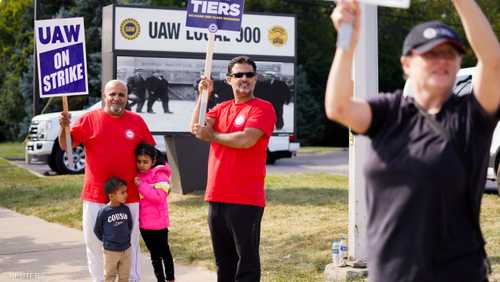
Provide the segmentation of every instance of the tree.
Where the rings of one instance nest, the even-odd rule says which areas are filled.
[[[32,30],[25,24],[29,19],[29,11],[31,4],[31,0],[21,0],[19,1],[6,1],[0,2],[0,63],[0,103],[0,141],[18,139],[21,131],[19,124],[26,114],[24,110],[24,101],[19,88],[19,78],[23,72],[27,69],[28,59],[32,51],[33,37]]]
[[[457,31],[466,44],[467,52],[463,60],[463,66],[468,67],[476,65],[476,60],[470,47],[466,41],[465,34],[460,20],[451,1],[421,0],[419,1],[412,1],[410,9],[398,9],[381,7],[378,9],[379,39],[379,83],[381,92],[386,92],[393,91],[402,87],[404,83],[402,70],[400,65],[399,58],[404,39],[406,35],[416,23],[432,20],[439,20],[449,25]],[[498,0],[477,0],[478,3],[488,18],[497,36],[500,36],[500,6]]]
[[[313,145],[322,142],[324,136],[326,124],[324,121],[325,117],[324,115],[323,104],[318,103],[314,93],[308,83],[307,79],[307,75],[302,66],[299,66],[297,73],[296,81],[297,85],[296,90],[296,123],[298,128],[299,128],[297,136],[302,145]]]

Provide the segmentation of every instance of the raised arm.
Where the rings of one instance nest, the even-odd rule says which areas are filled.
[[[201,95],[199,95],[196,98],[195,106],[192,114],[190,126],[192,131],[195,125],[199,125],[199,120],[198,122],[200,112],[201,100]],[[209,79],[204,76],[202,76],[200,81],[198,85],[198,93],[202,94],[200,93],[208,88],[208,92],[210,96],[213,92],[213,81]]]
[[[327,82],[325,97],[325,108],[327,117],[332,120],[336,121],[350,128],[357,133],[365,133],[371,122],[371,110],[367,102],[363,100],[353,98],[354,86],[352,79],[352,70],[354,53],[357,43],[359,32],[360,10],[356,1],[339,0],[331,16],[332,21],[335,27],[338,31],[342,22],[349,22],[353,24],[353,31],[351,47],[346,50],[337,48],[335,54]]]
[[[71,115],[67,112],[61,112],[59,119],[60,129],[58,139],[59,145],[61,149],[61,150],[65,151],[66,149],[66,138],[65,129],[67,125],[69,129]],[[76,144],[72,144],[73,146]]]
[[[452,0],[462,22],[466,36],[477,58],[477,70],[473,79],[473,84],[474,94],[481,105],[488,113],[492,115],[496,114],[499,108],[500,104],[500,44],[487,19],[477,4],[474,0]]]

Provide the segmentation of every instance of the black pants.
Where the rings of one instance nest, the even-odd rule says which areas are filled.
[[[168,243],[168,229],[164,229],[160,230],[150,230],[140,229],[141,234],[144,241],[151,255],[151,260],[153,267],[155,275],[158,281],[164,282],[166,277],[166,280],[174,280],[174,265],[173,260]]]
[[[209,202],[208,221],[217,268],[218,282],[253,282],[260,281],[261,274],[259,248],[260,242],[260,226],[264,208],[260,207],[247,205],[229,204]]]
[[[149,113],[153,113],[153,105],[158,98],[159,98],[156,91],[150,91],[148,92],[147,105],[147,112]]]

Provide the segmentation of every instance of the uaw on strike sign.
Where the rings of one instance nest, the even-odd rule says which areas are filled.
[[[40,20],[35,22],[35,36],[38,60],[38,66],[40,97],[44,98],[56,96],[81,95],[88,94],[88,84],[85,42],[85,31],[83,18],[65,18],[63,19]]]
[[[244,0],[214,0],[210,1],[204,0],[188,0],[187,7],[186,26],[191,27],[204,28],[208,28],[210,32],[215,32],[218,30],[227,30],[240,32],[240,30],[244,8]]]

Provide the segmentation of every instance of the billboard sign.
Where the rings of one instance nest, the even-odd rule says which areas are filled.
[[[126,82],[129,90],[129,107],[131,111],[138,113],[145,119],[151,131],[159,134],[168,133],[189,133],[191,117],[197,95],[197,85],[204,68],[208,31],[186,27],[186,10],[161,9],[109,5],[105,8],[103,14],[103,81],[116,78]],[[211,76],[214,81],[214,93],[208,101],[208,108],[233,97],[232,88],[225,82],[228,64],[231,58],[244,54],[256,60],[258,77],[254,96],[267,100],[274,105],[277,121],[274,134],[285,135],[295,132],[295,77],[296,69],[295,46],[295,17],[291,15],[267,15],[245,13],[239,33],[220,29],[215,36],[215,53],[212,64]]]
[[[207,28],[205,29],[216,27],[216,30],[227,30],[240,32],[242,17],[244,9],[244,0],[213,0],[209,1],[201,0],[189,0],[187,4],[186,26],[188,27]]]
[[[147,8],[115,7],[114,25],[116,29],[114,36],[114,49],[128,51],[146,51],[188,53],[205,53],[208,39],[207,32],[199,29],[186,26],[186,10],[153,9]],[[294,16],[270,15],[258,15],[246,13],[241,22],[241,27],[238,32],[223,30],[219,30],[215,36],[214,53],[219,54],[238,54],[286,57],[295,57],[295,20]]]
[[[85,31],[83,18],[66,18],[62,19],[56,19],[35,21],[35,38],[37,51],[40,97],[44,98],[57,96],[84,95],[88,94],[88,81],[85,42]]]

